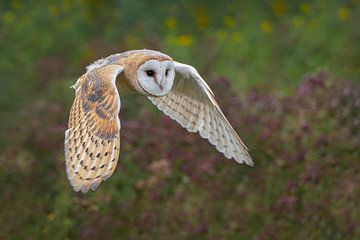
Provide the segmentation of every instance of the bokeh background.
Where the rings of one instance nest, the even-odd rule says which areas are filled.
[[[360,86],[360,0],[348,0],[286,1],[282,0],[230,1],[184,1],[82,0],[37,1],[1,0],[0,8],[0,239],[360,239]],[[74,95],[70,87],[84,71],[84,67],[96,59],[118,52],[141,48],[157,49],[170,55],[175,59],[195,66],[212,87],[222,108],[249,148],[256,164],[251,168],[226,159],[196,134],[190,134],[158,111],[141,96],[126,96],[122,98],[122,150],[118,168],[114,175],[95,192],[84,194],[73,192],[66,179],[64,168],[63,140],[69,111]]]

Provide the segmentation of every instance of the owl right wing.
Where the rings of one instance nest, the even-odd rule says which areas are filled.
[[[162,97],[147,97],[157,108],[176,121],[189,132],[199,132],[200,136],[208,140],[219,152],[223,153],[226,158],[233,159],[239,163],[245,163],[249,165],[254,165],[247,148],[224,115],[214,97],[214,95],[210,88],[202,78],[194,67],[182,63],[174,62],[174,66],[176,75],[172,89],[168,94]]]
[[[75,98],[70,113],[68,127],[65,133],[65,156],[67,177],[74,190],[79,191],[86,192],[90,189],[95,190],[101,182],[110,177],[113,173],[116,167],[119,155],[120,141],[120,121],[118,117],[120,106],[120,98],[115,84],[116,76],[123,71],[123,67],[118,65],[108,65],[97,69],[92,69],[79,78],[74,87],[75,91]]]

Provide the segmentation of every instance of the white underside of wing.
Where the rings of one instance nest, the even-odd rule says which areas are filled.
[[[175,68],[177,65],[182,72],[177,72],[178,75],[177,82],[172,90],[166,96],[160,97],[148,97],[150,101],[168,116],[177,122],[189,132],[199,132],[201,137],[208,140],[220,152],[228,159],[233,159],[239,163],[245,163],[253,166],[253,162],[245,146],[224,115],[216,102],[213,94],[211,90],[193,67],[186,67],[189,65],[175,63]]]

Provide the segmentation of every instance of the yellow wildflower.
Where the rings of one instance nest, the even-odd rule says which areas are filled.
[[[19,0],[14,0],[12,1],[11,2],[11,7],[16,10],[17,10],[21,9],[22,5],[22,2]]]
[[[285,1],[283,0],[277,0],[273,2],[271,6],[272,6],[272,9],[275,14],[275,15],[280,16],[281,16],[285,14],[287,10],[287,6]]]
[[[50,222],[54,220],[56,215],[54,214],[56,213],[49,213],[47,216],[47,220]]]
[[[294,26],[297,27],[301,27],[303,24],[303,19],[300,17],[299,16],[295,16],[292,21]]]
[[[51,15],[56,16],[58,15],[58,8],[54,5],[49,5],[48,9],[51,14]]]
[[[223,18],[223,22],[226,27],[231,28],[235,25],[235,19],[231,16],[226,16]]]
[[[179,45],[186,46],[191,45],[193,41],[192,37],[188,35],[181,35],[177,38],[177,42]]]
[[[9,12],[5,12],[2,16],[2,21],[7,24],[8,24],[12,23],[15,19],[15,15],[13,13]]]
[[[261,28],[262,32],[267,33],[271,33],[273,28],[271,23],[268,21],[263,21],[261,24]]]
[[[71,3],[72,5],[71,0],[63,0],[63,7],[65,11],[69,11],[71,7]]]
[[[349,14],[349,9],[345,7],[340,7],[342,8],[339,8],[338,12],[338,16],[341,21],[345,21],[348,20],[350,13]]]
[[[176,19],[172,17],[168,17],[165,21],[165,23],[166,27],[170,30],[172,30],[176,27],[177,23]]]
[[[216,37],[218,41],[223,41],[225,40],[227,36],[226,32],[222,30],[218,30],[216,33]]]
[[[311,9],[311,5],[307,2],[302,2],[300,5],[300,11],[303,13],[309,13]]]
[[[233,32],[231,35],[231,41],[235,42],[239,42],[241,38],[241,33],[239,32]]]
[[[209,25],[209,19],[208,14],[204,11],[199,11],[196,16],[196,20],[197,26],[201,29],[207,28]]]

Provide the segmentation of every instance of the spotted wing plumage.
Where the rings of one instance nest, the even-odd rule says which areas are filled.
[[[85,192],[96,189],[101,182],[109,178],[113,173],[116,167],[119,156],[120,144],[120,122],[118,115],[120,108],[120,98],[115,84],[116,76],[123,71],[123,67],[118,65],[107,65],[107,66],[89,71],[79,78],[74,87],[75,91],[75,98],[70,113],[68,127],[65,133],[65,156],[67,176],[74,190]]]
[[[231,125],[222,112],[219,106],[215,100],[214,95],[210,88],[193,67],[182,63],[174,62],[176,77],[171,91],[166,95],[162,97],[147,97],[157,108],[176,121],[190,132],[199,132],[200,136],[208,140],[219,152],[223,153],[226,158],[230,159],[232,158],[239,163],[245,163],[249,165],[254,165],[246,147]]]

